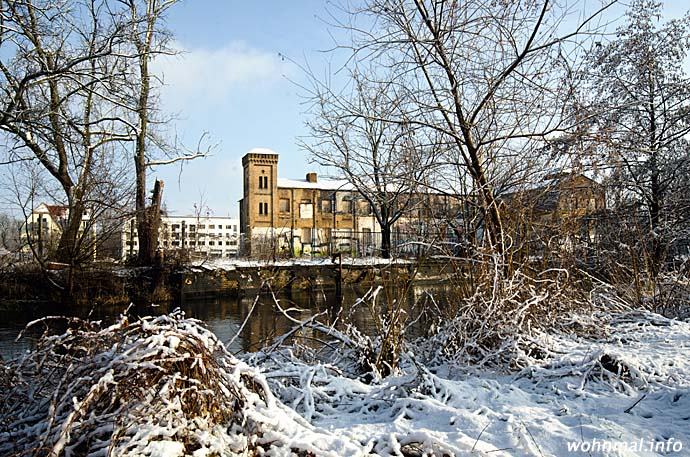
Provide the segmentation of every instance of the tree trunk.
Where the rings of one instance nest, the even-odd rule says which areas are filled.
[[[156,180],[154,187],[151,206],[144,209],[141,213],[137,211],[137,226],[139,243],[138,264],[148,266],[153,265],[156,261],[156,252],[158,245],[158,240],[160,220],[160,211],[163,188],[163,181]]]
[[[154,191],[151,208],[153,211],[146,207],[146,174],[147,170],[146,161],[146,156],[149,114],[148,109],[150,85],[150,80],[148,68],[148,63],[150,47],[150,39],[151,17],[147,22],[147,32],[143,42],[139,41],[137,47],[140,53],[139,62],[139,69],[141,81],[137,110],[139,125],[139,130],[136,137],[135,166],[136,176],[136,212],[139,243],[138,263],[145,266],[152,265],[154,260],[155,250],[157,246],[157,236],[154,244],[154,232],[152,226],[152,220],[157,220],[160,211],[155,209],[156,203],[156,197],[160,198],[160,188],[157,180],[154,186]]]
[[[83,202],[79,201],[69,206],[69,213],[66,225],[63,229],[54,257],[57,262],[65,263],[73,266],[80,261],[81,254],[78,241],[80,234],[82,218],[85,210]]]
[[[662,267],[663,261],[663,247],[660,230],[662,229],[660,225],[661,201],[661,197],[660,178],[655,154],[652,155],[652,167],[650,180],[651,184],[650,220],[651,228],[651,249],[649,267],[652,279],[656,279]]]
[[[389,259],[391,256],[391,227],[388,223],[381,226],[381,256],[386,259]]]

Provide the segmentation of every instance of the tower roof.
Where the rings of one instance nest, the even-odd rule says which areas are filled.
[[[250,150],[244,155],[257,154],[262,154],[267,155],[265,154],[272,155],[279,155],[276,152],[268,148],[254,148]]]

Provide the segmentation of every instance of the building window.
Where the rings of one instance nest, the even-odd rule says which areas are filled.
[[[345,213],[352,213],[352,201],[350,200],[343,200],[342,203],[342,212]]]
[[[192,224],[189,225],[189,230],[190,232],[194,232],[196,229],[196,225]]]
[[[289,213],[290,211],[290,200],[286,198],[281,198],[279,201],[279,211],[285,213]]]
[[[196,242],[192,240],[192,241],[189,242],[190,247],[191,246],[195,246],[196,244]]]
[[[199,245],[203,246],[205,245],[205,241],[199,241]]]
[[[215,225],[209,225],[209,227],[207,228],[211,229],[215,229]]]
[[[259,176],[259,189],[268,189],[268,176]]]
[[[179,242],[180,241],[173,241],[172,244],[174,246],[178,246],[180,245]]]
[[[199,229],[205,229],[205,225],[204,224],[200,224],[202,225],[199,225]]]
[[[215,244],[215,242],[213,241],[209,241],[209,246],[214,246]]]
[[[332,204],[331,200],[325,199],[321,201],[321,211],[324,213],[328,213],[332,212]]]
[[[260,202],[259,205],[259,214],[262,215],[268,215],[268,203],[262,202]]]
[[[178,230],[180,229],[180,225],[178,224],[174,224],[173,223],[172,228],[173,231]]]
[[[232,226],[230,225],[226,225],[226,230],[231,230],[232,228]]]

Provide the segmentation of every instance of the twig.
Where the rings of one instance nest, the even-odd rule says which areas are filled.
[[[631,406],[624,410],[624,412],[630,414],[631,410],[645,398],[646,398],[647,393],[644,393],[638,400],[634,402]]]
[[[471,449],[471,451],[472,453],[475,449],[476,445],[484,432],[488,427],[490,424],[491,423],[487,423],[480,432],[473,445]]]

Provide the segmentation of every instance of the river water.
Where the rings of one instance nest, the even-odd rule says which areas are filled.
[[[178,306],[186,315],[203,321],[232,352],[253,352],[270,343],[277,337],[289,331],[293,324],[277,309],[273,296],[268,294],[240,296],[198,300],[187,300]],[[346,288],[340,300],[333,291],[320,290],[276,295],[282,309],[297,308],[290,315],[299,320],[306,319],[319,312],[325,311],[324,316],[318,320],[342,327],[346,319],[364,333],[372,335],[376,332],[374,314],[380,314],[386,299],[385,291],[379,294],[375,309],[362,304],[355,305],[357,299],[368,291]],[[17,340],[19,334],[29,322],[47,316],[72,316],[111,323],[128,308],[124,306],[71,307],[65,308],[48,304],[28,304],[19,311],[4,311],[0,320],[0,356],[6,360],[17,357],[34,347],[38,338],[45,328],[43,324],[34,325]],[[414,287],[403,300],[410,319],[418,317],[429,302],[432,294],[436,303],[444,303],[445,289],[439,286]],[[130,306],[127,312],[133,317],[168,313],[174,309],[173,305],[154,306]],[[425,319],[418,319],[413,332],[424,332]],[[234,337],[245,321],[244,327],[239,335]]]

